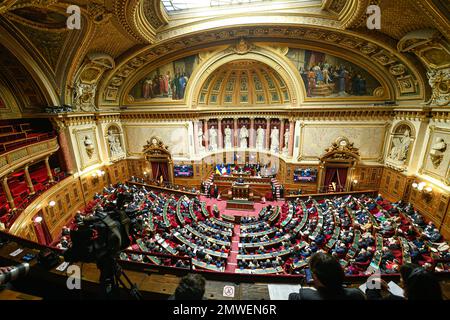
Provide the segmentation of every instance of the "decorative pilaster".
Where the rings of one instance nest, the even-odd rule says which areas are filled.
[[[27,185],[30,191],[30,195],[34,195],[35,194],[35,190],[29,173],[29,167],[30,166],[26,165],[24,170],[25,174],[25,177]]]
[[[238,139],[238,119],[236,118],[234,118],[234,131],[233,129],[234,136],[234,140],[233,147],[237,147],[239,146]]]
[[[270,118],[266,118],[266,127],[265,144],[265,148],[268,150],[270,150],[270,142],[271,124],[271,120]]]
[[[218,118],[218,149],[222,149],[224,148],[223,141],[222,124],[222,119],[220,118]]]
[[[6,175],[3,179],[3,189],[4,191],[11,210],[16,210],[14,200],[11,194],[11,192],[7,180],[8,182],[8,178]]]
[[[254,148],[256,147],[255,142],[255,124],[254,126],[255,119],[254,117],[250,117],[250,131],[249,144],[249,148]]]
[[[294,120],[290,120],[289,123],[289,133],[290,133],[288,150],[288,154],[291,158],[293,155],[294,144],[295,130],[295,124]]]
[[[194,143],[194,151],[197,156],[200,152],[199,148],[198,133],[198,122],[194,120],[193,125]]]
[[[280,119],[280,127],[279,142],[279,146],[280,154],[283,149],[284,145],[284,141],[285,125],[285,119]]]
[[[205,119],[203,123],[204,127],[203,134],[205,135],[203,135],[205,143],[205,150],[207,150],[208,152],[209,148],[208,129],[208,119]]]

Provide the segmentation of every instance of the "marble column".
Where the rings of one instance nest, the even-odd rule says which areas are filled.
[[[279,143],[279,148],[280,154],[282,151],[284,146],[284,142],[285,124],[285,119],[281,119],[280,122],[280,126]]]
[[[238,139],[238,120],[236,117],[234,120],[234,126],[233,130],[234,136],[234,141],[233,145],[235,148],[239,146]]]
[[[223,141],[222,124],[222,120],[220,117],[218,120],[218,148],[219,150],[224,148]]]
[[[71,154],[65,127],[59,127],[57,131],[58,131],[58,139],[61,150],[61,153],[63,158],[64,164],[67,174],[73,174],[75,169],[75,167],[73,159]]]
[[[35,194],[35,190],[29,173],[29,169],[28,165],[26,165],[24,170],[25,174],[25,179],[28,187],[30,191],[30,195],[31,195]]]
[[[46,157],[45,160],[45,165],[47,170],[47,174],[49,179],[49,182],[54,182],[54,181],[51,169],[49,163],[49,157]]]
[[[289,157],[292,157],[293,155],[294,142],[295,134],[295,122],[292,120],[290,120],[289,123],[289,131],[290,135],[289,140],[288,153]]]
[[[198,133],[198,123],[199,122],[195,121],[193,123],[194,144],[194,151],[197,156],[200,152],[199,148]]]
[[[205,119],[203,123],[204,125],[203,134],[205,135],[203,135],[205,143],[205,150],[207,151],[209,150],[208,145],[209,140],[208,139],[208,119]]]
[[[254,117],[251,117],[250,120],[250,127],[249,144],[249,148],[255,148],[255,130]]]
[[[11,210],[15,210],[16,209],[15,207],[14,200],[11,193],[9,186],[7,180],[8,182],[8,178],[6,175],[3,179],[3,189],[4,191]]]
[[[265,141],[266,149],[269,150],[270,150],[270,136],[271,130],[270,123],[271,125],[271,120],[272,119],[268,118],[266,120],[266,128]]]

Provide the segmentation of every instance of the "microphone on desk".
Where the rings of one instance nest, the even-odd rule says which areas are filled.
[[[15,280],[22,276],[23,276],[27,275],[30,269],[30,265],[27,263],[23,263],[16,266],[12,267],[13,268],[9,271],[0,274],[0,285],[2,285]]]

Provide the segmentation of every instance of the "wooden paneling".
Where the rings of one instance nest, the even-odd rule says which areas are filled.
[[[355,168],[353,179],[358,181],[357,185],[353,185],[353,190],[357,191],[362,190],[373,190],[375,189],[379,189],[384,167],[380,166],[360,166]]]
[[[409,187],[413,178],[405,175],[392,169],[388,168],[384,168],[382,175],[379,189],[381,194],[388,200],[394,202],[402,199],[407,200],[408,196]]]
[[[306,165],[286,164],[286,168],[284,182],[280,181],[284,186],[287,191],[286,195],[290,194],[290,192],[296,192],[300,189],[302,190],[302,194],[313,194],[317,193],[318,183],[317,179],[316,182],[310,183],[298,182],[294,182],[294,173],[295,169],[307,169],[307,168],[319,170],[318,166],[310,165]]]
[[[449,194],[441,192],[440,190],[435,190],[430,194],[425,194],[415,189],[411,189],[410,197],[409,200],[414,207],[422,213],[426,221],[432,221],[439,229],[445,225],[445,218],[448,211],[450,196]]]

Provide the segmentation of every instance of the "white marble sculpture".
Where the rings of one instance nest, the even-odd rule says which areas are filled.
[[[249,134],[248,130],[245,125],[240,129],[240,148],[247,148],[248,146],[247,141],[248,136],[249,138]]]
[[[389,155],[389,159],[394,160],[392,161],[403,163],[407,160],[409,149],[409,147],[411,143],[410,131],[406,130],[403,135],[402,137],[393,139],[393,146]]]
[[[225,148],[226,149],[231,149],[233,147],[232,142],[232,131],[228,124],[224,130],[225,136],[224,140]]]
[[[203,145],[203,131],[201,127],[199,127],[198,130],[197,139],[198,137],[198,148],[199,152],[203,152],[205,149],[205,147]]]
[[[256,149],[259,150],[263,150],[264,148],[264,128],[263,130],[262,126],[259,126],[257,130],[256,143]]]
[[[218,147],[218,143],[217,138],[218,136],[217,131],[214,126],[212,126],[209,131],[209,149],[212,151],[216,151]]]
[[[271,133],[270,138],[271,136],[271,145],[270,150],[275,153],[279,151],[279,131],[277,127],[274,127],[274,128]]]
[[[444,157],[445,152],[447,149],[447,144],[443,138],[441,137],[437,137],[434,144],[431,147],[430,153],[429,153],[433,166],[437,169],[440,165]]]
[[[87,136],[85,136],[84,141],[85,149],[87,154],[89,158],[92,158],[93,155],[95,150],[93,144],[92,140]]]

